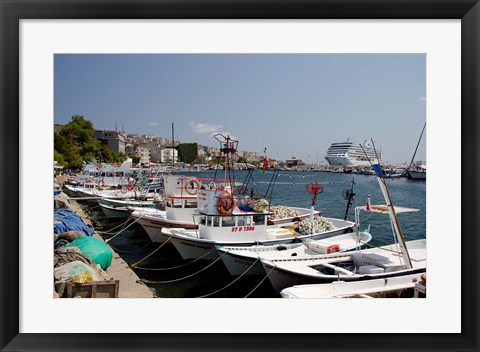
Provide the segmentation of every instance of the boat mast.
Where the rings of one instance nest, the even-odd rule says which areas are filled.
[[[425,123],[421,133],[420,137],[418,141],[413,155],[410,163],[409,168],[410,168],[414,161],[415,156],[419,146],[421,140],[425,129],[426,127],[426,121]]]
[[[376,175],[377,180],[387,205],[391,221],[393,225],[395,232],[395,236],[400,247],[401,252],[406,266],[409,269],[413,268],[411,260],[399,222],[394,208],[391,200],[381,168],[378,158],[372,163],[372,165]],[[376,154],[375,146],[372,139],[372,144]]]
[[[172,166],[176,165],[175,164],[175,157],[174,153],[175,149],[174,132],[174,124],[172,121]]]

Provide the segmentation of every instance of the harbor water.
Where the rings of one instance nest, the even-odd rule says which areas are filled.
[[[268,278],[256,276],[231,277],[221,261],[210,262],[201,260],[184,262],[171,244],[152,243],[140,225],[134,223],[108,242],[128,264],[138,263],[134,270],[140,278],[156,291],[158,297],[167,298],[195,298],[199,297],[220,298],[266,298],[279,297],[270,285]],[[368,194],[371,194],[371,204],[385,204],[375,176],[339,173],[281,171],[277,177],[271,200],[271,205],[283,205],[310,208],[313,196],[306,191],[307,184],[317,181],[324,189],[317,197],[315,207],[325,217],[344,219],[347,203],[344,197],[344,191],[351,188],[353,179],[354,200],[348,214],[348,219],[354,222],[354,207],[366,205]],[[426,181],[411,181],[404,178],[386,179],[393,205],[418,209],[418,212],[401,213],[398,216],[406,241],[426,238]],[[384,214],[361,212],[360,227],[363,231],[369,227],[373,237],[370,245],[379,246],[394,243],[389,216]],[[104,235],[104,239],[110,238],[124,227],[123,220],[106,218],[100,208],[91,203],[88,207],[98,230],[112,232]],[[253,178],[249,183],[249,187],[257,187],[260,195],[264,195],[268,189],[274,173],[270,171],[264,174],[260,171],[254,171]],[[214,171],[188,172],[188,176],[197,176],[203,178],[215,177],[215,170]],[[235,171],[232,176],[240,183],[247,177],[248,171]],[[216,172],[216,178],[224,178],[223,170]]]

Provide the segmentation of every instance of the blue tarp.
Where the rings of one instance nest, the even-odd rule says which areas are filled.
[[[93,226],[85,224],[80,217],[70,210],[66,209],[55,209],[54,212],[54,234],[60,234],[71,230],[83,232],[87,236],[92,236],[94,230]]]

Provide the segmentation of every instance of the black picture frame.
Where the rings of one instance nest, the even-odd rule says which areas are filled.
[[[30,1],[0,0],[1,109],[0,128],[1,187],[0,286],[1,290],[0,311],[0,346],[3,351],[55,351],[111,350],[126,351],[188,351],[192,350],[253,351],[281,350],[292,351],[334,350],[349,351],[388,351],[420,350],[479,351],[478,260],[478,212],[479,126],[480,6],[477,0],[424,0],[410,1],[388,0],[306,0],[246,1],[179,0],[175,1],[148,0],[139,2],[131,0],[121,1],[42,0]],[[19,158],[19,19],[155,19],[159,18],[259,19],[364,19],[461,19],[462,91],[461,103],[462,125],[461,129],[462,147],[462,212],[461,269],[462,295],[461,322],[462,330],[460,334],[337,334],[91,334],[87,337],[74,334],[19,334],[19,280],[18,273],[19,239],[19,174]],[[74,314],[59,319],[74,320]]]

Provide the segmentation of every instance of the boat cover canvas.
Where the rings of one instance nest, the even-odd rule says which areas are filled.
[[[55,209],[54,212],[54,234],[60,234],[71,230],[83,232],[87,236],[92,236],[94,230],[93,226],[85,224],[80,217],[70,210],[66,209]]]

